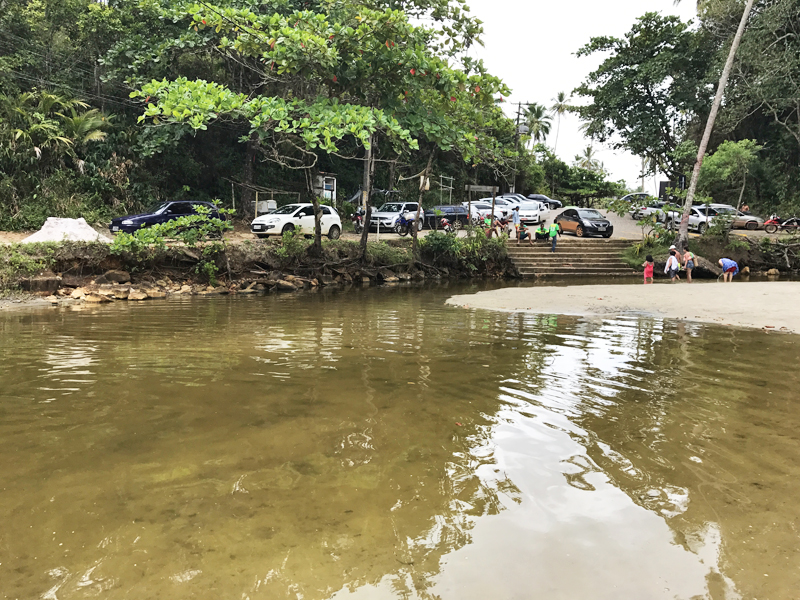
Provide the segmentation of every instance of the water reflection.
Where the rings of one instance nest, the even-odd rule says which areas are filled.
[[[797,585],[797,522],[790,499],[797,494],[797,378],[780,367],[798,360],[793,338],[643,319],[597,319],[476,312],[442,307],[447,289],[361,290],[340,298],[332,294],[104,307],[88,311],[5,315],[0,321],[0,459],[0,509],[9,519],[0,534],[0,576],[6,597],[83,597],[402,598],[692,598],[783,597]]]

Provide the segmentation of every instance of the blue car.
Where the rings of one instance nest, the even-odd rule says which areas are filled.
[[[210,202],[200,201],[170,201],[157,204],[145,213],[114,218],[108,227],[112,233],[122,232],[131,233],[143,227],[166,222],[178,218],[197,214],[196,207],[201,206],[210,208],[210,217],[220,217],[215,205]]]

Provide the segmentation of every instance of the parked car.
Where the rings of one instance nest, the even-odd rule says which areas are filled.
[[[112,233],[121,232],[132,233],[141,228],[167,222],[178,218],[198,214],[195,207],[202,206],[210,210],[209,216],[219,218],[220,216],[215,205],[211,202],[199,201],[170,201],[157,204],[148,211],[144,213],[119,217],[112,219],[109,228]]]
[[[682,209],[676,205],[661,201],[652,201],[646,205],[634,206],[629,212],[632,218],[637,221],[644,218],[650,217],[655,215],[657,221],[661,223],[666,222],[668,212],[672,211],[676,211],[680,212]]]
[[[690,211],[688,222],[688,230],[703,234],[711,224],[716,213],[710,215],[706,213],[706,208],[702,206],[693,206]],[[683,216],[683,208],[675,208],[677,209],[667,211],[666,216],[665,224],[668,229],[675,229],[679,226]]]
[[[507,216],[509,215],[515,206],[519,206],[520,217],[521,221],[527,225],[537,224],[545,220],[549,215],[549,206],[538,201],[529,199],[519,194],[505,194],[499,197],[508,205],[509,210]]]
[[[409,212],[415,215],[419,206],[417,202],[407,202],[398,201],[384,203],[379,209],[371,214],[370,223],[370,231],[384,230],[389,231],[394,229],[400,215]],[[423,219],[421,218],[417,226],[420,231],[423,225]]]
[[[461,205],[439,205],[425,210],[423,221],[424,226],[433,229],[440,229],[439,221],[445,217],[456,229],[466,226],[469,222],[469,216],[466,208]]]
[[[484,201],[476,201],[472,202],[463,202],[462,206],[471,211],[470,216],[473,224],[477,224],[482,219],[486,216],[491,214],[492,210],[491,201],[487,203]],[[497,219],[503,216],[503,212],[496,207],[494,215]]]
[[[599,235],[605,238],[610,238],[613,233],[613,226],[610,221],[595,209],[572,207],[568,207],[556,217],[554,222],[559,225],[562,233],[573,233],[578,237],[583,237],[591,235]]]
[[[625,202],[629,202],[637,204],[647,204],[651,201],[657,199],[646,193],[640,192],[624,195],[621,200]]]
[[[313,235],[315,231],[315,221],[313,205],[309,203],[296,203],[281,207],[270,213],[256,217],[251,224],[251,232],[260,238],[265,238],[271,235],[280,235],[289,231],[295,231],[304,235]],[[342,227],[341,220],[335,208],[325,205],[321,205],[321,235],[326,235],[331,239],[337,239],[341,236]]]
[[[742,228],[752,231],[763,227],[765,222],[762,218],[743,213],[731,205],[715,204],[709,204],[707,214],[716,216],[721,215],[731,219],[731,228]]]
[[[546,204],[550,210],[556,210],[562,208],[563,206],[562,202],[550,198],[545,195],[541,194],[530,194],[526,197],[530,200],[534,200]]]

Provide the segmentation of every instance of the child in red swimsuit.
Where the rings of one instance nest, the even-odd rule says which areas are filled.
[[[653,283],[654,261],[652,255],[646,255],[646,261],[642,265],[644,268],[644,284]]]

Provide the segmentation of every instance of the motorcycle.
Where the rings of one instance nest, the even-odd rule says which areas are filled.
[[[441,218],[439,224],[440,228],[446,233],[455,233],[458,229],[456,225],[451,223],[447,218]],[[454,222],[458,224],[458,221]]]
[[[354,230],[356,234],[360,234],[363,230],[364,227],[363,222],[363,216],[358,213],[349,215],[353,224]]]
[[[774,215],[773,215],[765,222],[764,227],[765,232],[771,234],[775,233],[780,230],[784,232],[792,234],[797,233],[798,229],[800,229],[800,219],[794,217],[783,220]]]
[[[415,224],[415,217],[410,212],[405,214],[401,214],[398,218],[394,228],[395,233],[401,236],[405,236],[411,234],[412,228]]]

